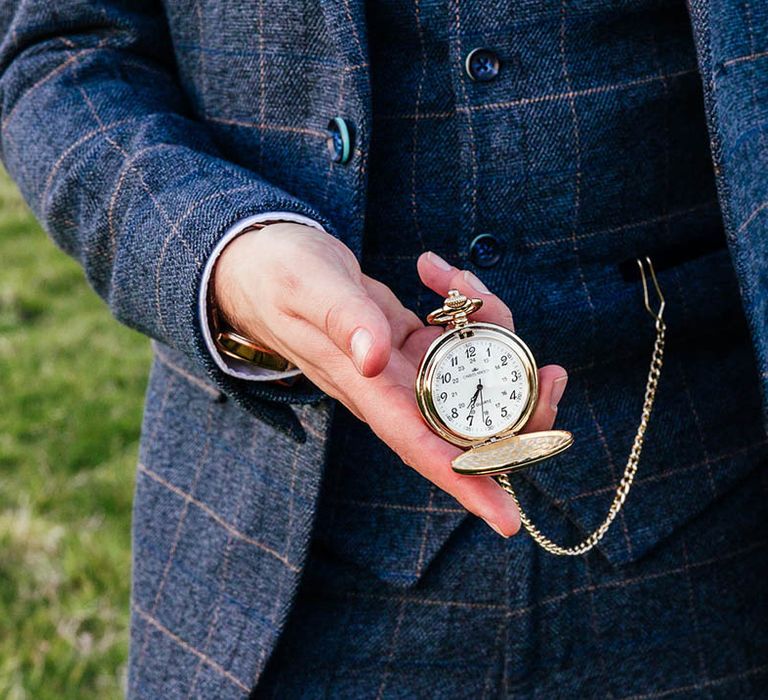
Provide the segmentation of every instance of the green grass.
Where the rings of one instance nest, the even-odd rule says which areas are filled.
[[[114,322],[105,306],[86,283],[79,267],[49,242],[5,174],[0,174],[0,699],[121,698],[126,664],[130,575],[130,511],[142,405],[150,354],[148,340]]]

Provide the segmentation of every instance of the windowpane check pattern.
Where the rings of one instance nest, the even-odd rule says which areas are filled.
[[[768,381],[768,6],[756,0],[620,0],[370,0],[12,0],[0,8],[0,147],[4,163],[53,239],[74,258],[117,318],[155,339],[155,355],[136,479],[130,698],[245,698],[251,691],[289,698],[302,683],[322,696],[552,697],[565,688],[620,697],[751,696],[765,684],[765,428],[760,393]],[[355,250],[366,272],[388,284],[420,316],[438,300],[419,286],[413,264],[428,248],[475,272],[512,306],[518,329],[542,363],[559,362],[571,375],[557,422],[577,435],[573,450],[515,480],[530,515],[556,540],[576,539],[602,519],[636,429],[653,331],[642,308],[640,283],[621,275],[624,260],[652,256],[669,305],[667,358],[637,480],[620,522],[590,557],[566,563],[543,556],[524,535],[505,543],[403,465],[360,424],[305,382],[290,388],[232,378],[218,370],[203,341],[197,304],[203,267],[224,233],[243,218],[274,210],[312,218]],[[349,157],[338,163],[327,150],[328,124],[338,117],[349,127]],[[480,47],[495,58],[492,80],[471,80],[465,58]],[[493,261],[476,270],[471,243],[484,233],[494,240]]]

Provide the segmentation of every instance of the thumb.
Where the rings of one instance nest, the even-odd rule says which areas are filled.
[[[346,271],[336,268],[325,274],[313,274],[311,284],[308,277],[293,305],[296,313],[321,331],[346,355],[350,358],[361,375],[367,377],[377,376],[387,366],[391,352],[391,327],[383,311],[369,295],[361,283],[351,277]]]

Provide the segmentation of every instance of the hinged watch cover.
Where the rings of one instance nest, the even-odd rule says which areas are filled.
[[[470,448],[452,460],[453,471],[465,475],[494,475],[512,472],[526,467],[548,458],[556,456],[570,447],[575,439],[571,432],[563,430],[551,430],[529,433],[523,433],[492,439]]]

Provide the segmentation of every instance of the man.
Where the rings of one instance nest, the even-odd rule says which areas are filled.
[[[90,281],[118,318],[155,339],[135,499],[130,697],[651,697],[696,694],[758,696],[767,674],[765,427],[758,391],[768,383],[768,150],[768,11],[758,2],[616,3],[322,0],[318,2],[102,0],[53,6],[41,0],[14,0],[1,10],[2,158],[50,234],[83,264]],[[458,451],[428,431],[417,410],[411,387],[419,357],[435,334],[421,322],[450,287],[483,298],[485,319],[517,325],[539,358],[568,367],[570,388],[557,422],[577,434],[572,452],[514,481],[535,523],[559,542],[576,542],[603,520],[637,427],[653,333],[642,305],[640,282],[625,270],[644,255],[653,258],[668,305],[669,348],[636,484],[612,530],[590,555],[565,559],[548,555],[518,531],[520,513],[491,479],[456,476],[449,464]],[[542,367],[540,401],[527,430],[551,427],[567,380],[563,367]],[[267,367],[231,357],[215,339],[223,329],[268,352]],[[286,386],[286,376],[280,357],[295,363],[303,378]]]

